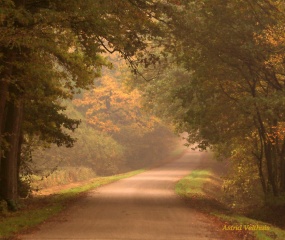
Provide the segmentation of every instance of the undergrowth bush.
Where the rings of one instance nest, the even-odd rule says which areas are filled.
[[[229,161],[229,170],[227,175],[225,176],[223,188],[225,193],[223,201],[228,204],[231,208],[238,210],[244,211],[253,207],[262,206],[264,203],[264,193],[263,193],[258,172],[258,169],[255,163],[255,159],[249,154],[250,152],[247,146],[240,146],[231,151],[231,156],[226,160]]]
[[[96,174],[92,169],[84,167],[64,167],[66,168],[61,168],[55,171],[46,177],[40,177],[36,175],[32,176],[33,180],[32,187],[35,189],[41,189],[55,186],[62,185],[74,182],[82,181],[90,179],[95,177],[97,175]]]

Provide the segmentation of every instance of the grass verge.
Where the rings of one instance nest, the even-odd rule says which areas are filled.
[[[182,179],[176,184],[175,189],[176,193],[180,195],[181,196],[189,198],[205,197],[206,195],[204,191],[203,190],[203,185],[210,180],[211,172],[208,170],[195,170],[189,175]]]
[[[221,191],[216,191],[219,184],[221,190],[221,183],[218,182],[219,177],[211,170],[198,170],[191,171],[189,175],[182,179],[176,184],[175,189],[176,193],[191,203],[191,207],[201,210],[209,214],[218,219],[221,223],[221,230],[232,232],[237,238],[244,239],[267,240],[285,240],[285,231],[265,222],[255,220],[241,215],[237,215],[228,210],[225,205],[221,201]]]
[[[22,210],[14,213],[9,213],[4,217],[0,217],[0,239],[8,239],[17,233],[24,231],[41,223],[45,221],[49,218],[55,215],[64,209],[66,205],[69,201],[74,200],[82,193],[116,181],[136,175],[145,171],[144,169],[139,170],[107,177],[100,177],[92,179],[89,183],[81,186],[65,190],[58,193],[50,196],[40,197],[40,196],[27,200],[22,207]]]

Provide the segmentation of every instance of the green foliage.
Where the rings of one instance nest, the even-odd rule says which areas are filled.
[[[58,148],[54,145],[41,148],[37,139],[30,139],[32,146],[33,156],[30,162],[26,161],[27,168],[32,170],[29,174],[49,176],[49,173],[45,172],[45,168],[55,169],[57,166],[65,168],[69,166],[73,167],[80,166],[86,167],[92,169],[97,175],[110,175],[125,171],[153,165],[166,157],[176,145],[174,143],[174,136],[166,126],[160,123],[158,119],[142,111],[140,104],[140,95],[138,90],[127,90],[125,86],[124,82],[132,78],[131,73],[124,62],[117,55],[113,58],[109,57],[114,61],[114,66],[112,70],[105,71],[105,76],[95,81],[97,87],[89,91],[85,91],[77,95],[76,99],[72,101],[62,101],[61,105],[65,105],[65,113],[68,117],[73,118],[81,119],[81,123],[74,133],[67,133],[73,138],[77,140],[76,144],[71,148]]]
[[[76,144],[71,148],[66,148],[51,146],[48,148],[35,147],[32,158],[30,162],[25,161],[26,167],[32,171],[28,172],[22,171],[23,175],[38,175],[47,176],[47,179],[37,185],[45,186],[45,182],[50,182],[62,184],[65,177],[61,175],[68,172],[68,167],[72,168],[77,167],[90,168],[98,175],[110,175],[130,170],[153,165],[167,157],[172,149],[176,147],[174,137],[168,128],[160,123],[154,123],[153,128],[141,127],[137,125],[120,124],[120,131],[112,134],[98,131],[95,126],[87,123],[84,115],[88,108],[77,107],[68,101],[64,103],[67,107],[66,114],[73,118],[81,119],[81,123],[74,133],[70,133],[72,137],[77,139]],[[143,112],[133,116],[139,121],[145,122],[145,125],[150,125],[147,121],[148,117],[143,115]],[[59,174],[61,181],[52,179]],[[128,106],[129,110],[134,112],[133,106]],[[130,100],[132,95],[127,95]],[[99,92],[101,87],[97,86]],[[122,90],[117,89],[118,92]],[[106,86],[102,86],[104,89]],[[46,170],[48,167],[49,171]]]
[[[212,174],[209,170],[194,170],[186,177],[185,177],[178,182],[175,186],[175,192],[179,195],[185,197],[191,198],[192,197],[200,197],[205,196],[205,192],[203,190],[203,185],[208,181]]]
[[[32,165],[34,166],[35,170],[40,170],[42,171],[47,168],[52,169],[51,167],[62,166],[84,166],[92,169],[98,174],[109,174],[118,173],[118,169],[120,169],[123,163],[123,147],[120,145],[113,139],[105,134],[100,133],[96,131],[92,128],[87,126],[83,122],[73,135],[77,140],[77,141],[73,148],[59,148],[56,146],[52,146],[51,148],[38,151],[34,152],[33,160],[34,160]]]
[[[132,1],[82,1],[68,0],[58,1],[54,0],[32,1],[2,0],[0,6],[0,27],[1,31],[0,44],[0,86],[2,90],[0,94],[0,138],[0,145],[1,157],[4,150],[9,154],[10,146],[15,146],[19,142],[29,147],[31,142],[38,141],[42,144],[55,144],[59,146],[72,147],[75,141],[68,130],[73,131],[78,125],[80,121],[68,117],[65,113],[65,108],[62,104],[62,99],[71,99],[79,89],[87,89],[94,83],[94,79],[100,76],[102,67],[110,67],[111,65],[103,55],[112,52],[117,52],[130,63],[131,68],[136,71],[137,61],[152,62],[156,60],[151,56],[147,58],[147,42],[162,35],[159,22],[153,20],[160,18],[162,14],[162,8],[157,6],[161,4],[154,1],[141,2],[136,0]],[[14,156],[8,162],[10,167],[16,171],[20,147],[13,150]],[[17,129],[7,128],[11,119],[17,121]],[[10,178],[8,170],[3,169],[1,175],[2,179]],[[3,136],[17,136],[9,142],[1,140]],[[15,187],[1,186],[7,196],[9,190]],[[109,143],[115,147],[117,152],[122,150],[115,144]],[[19,109],[19,114],[11,114],[14,109]],[[118,171],[113,165],[112,172]],[[14,175],[13,184],[17,182]],[[107,144],[113,140],[106,140]],[[2,174],[7,172],[7,177]],[[7,184],[3,180],[1,184]],[[12,198],[16,198],[14,193]]]
[[[242,231],[233,231],[242,238],[253,238],[257,240],[262,240],[266,239],[271,240],[275,239],[282,240],[285,236],[285,231],[277,227],[266,221],[262,221],[241,215],[234,214],[228,210],[227,206],[228,202],[224,202],[225,199],[221,196],[223,195],[221,190],[222,188],[221,181],[217,186],[213,186],[217,183],[212,179],[219,177],[215,171],[211,168],[207,170],[195,170],[187,176],[183,178],[176,184],[175,189],[176,193],[185,198],[189,200],[189,203],[192,208],[196,208],[200,211],[202,210],[209,214],[213,215],[214,217],[218,218],[217,220],[222,222],[221,231],[224,226],[242,226]],[[245,230],[245,226],[258,226],[256,225],[263,227],[265,226],[270,229],[265,231],[259,230],[253,231]],[[250,208],[259,211],[264,211],[264,209],[258,207],[260,206],[255,205]]]
[[[255,208],[260,207],[264,204],[265,197],[260,182],[258,167],[256,161],[252,155],[247,155],[250,151],[250,143],[244,141],[244,145],[235,146],[232,151],[229,160],[231,165],[228,173],[224,178],[224,184],[223,186],[225,194],[224,197],[224,201],[231,207],[236,210],[247,210],[253,207]],[[237,143],[240,144],[240,142]]]
[[[284,100],[284,64],[280,64],[284,59],[284,26],[284,5],[277,1],[260,1],[252,2],[235,0],[226,2],[219,0],[205,1],[183,1],[180,6],[172,4],[172,11],[167,12],[172,21],[172,33],[177,39],[176,49],[169,49],[172,54],[172,61],[177,63],[174,67],[168,69],[148,83],[141,84],[144,90],[145,104],[152,112],[164,117],[174,123],[178,131],[187,131],[189,135],[188,140],[189,144],[197,143],[200,149],[211,147],[217,150],[225,150],[229,152],[217,154],[239,162],[244,170],[244,174],[238,173],[237,176],[244,178],[238,185],[246,192],[250,184],[259,179],[265,194],[278,196],[285,188],[284,113],[285,109]],[[234,151],[241,155],[237,161],[232,155]],[[248,186],[243,185],[249,181]]]

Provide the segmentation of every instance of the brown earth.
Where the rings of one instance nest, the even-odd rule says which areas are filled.
[[[26,235],[19,236],[19,239],[61,239],[128,240],[216,240],[235,239],[222,230],[222,224],[212,217],[191,207],[191,202],[187,203],[174,193],[174,187],[176,182],[193,170],[201,166],[206,166],[211,155],[191,150],[187,150],[183,156],[175,161],[127,179],[125,179],[91,191],[84,197],[74,203],[62,213],[51,221],[41,225],[38,230]]]

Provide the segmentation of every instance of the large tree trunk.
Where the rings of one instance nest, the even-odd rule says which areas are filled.
[[[285,193],[285,139],[283,139],[279,152],[280,163],[279,166],[280,182],[280,191],[283,193]]]
[[[285,193],[285,159],[283,158],[281,159],[281,163],[280,176],[281,174],[280,178],[282,179],[280,179],[281,183],[280,184],[281,192],[284,193]]]
[[[8,84],[6,81],[0,80],[0,174],[1,172],[1,159],[4,152],[3,143],[3,134],[5,119],[6,118],[5,109],[8,93]],[[0,184],[1,182],[1,174],[0,176]]]
[[[285,139],[282,146],[282,150],[280,156],[280,171],[279,169],[280,173],[280,188],[282,193],[285,193],[285,155],[284,157],[285,151]]]
[[[23,104],[21,100],[16,101],[10,101],[6,104],[7,106],[7,114],[5,128],[5,134],[7,134],[6,139],[9,145],[9,149],[5,151],[4,155],[2,158],[1,176],[2,176],[1,186],[1,190],[2,196],[8,203],[11,209],[15,209],[18,197],[18,188],[17,190],[18,182],[18,162],[20,138],[22,121],[23,111]]]
[[[8,94],[8,82],[0,80],[0,137],[3,133],[2,131],[4,126],[5,112],[5,107]]]
[[[259,161],[258,165],[259,175],[263,191],[266,196],[268,191],[267,190],[264,174],[263,171],[262,163],[262,159],[257,160]]]
[[[262,119],[260,112],[257,106],[256,105],[257,121],[257,128],[259,132],[259,136],[261,141],[261,144],[263,144],[264,155],[266,163],[267,170],[268,180],[269,185],[272,187],[273,194],[274,196],[278,196],[279,194],[278,186],[277,185],[276,178],[274,170],[274,162],[272,161],[276,160],[272,158],[274,158],[272,149],[272,145],[270,142],[270,141],[267,136],[267,132],[263,122]]]
[[[265,153],[265,157],[267,166],[267,170],[269,183],[271,185],[273,193],[273,195],[277,197],[279,194],[278,187],[277,189],[277,184],[275,180],[273,165],[272,154],[272,149],[270,145],[271,144],[265,143],[265,149],[264,147]]]
[[[259,153],[253,154],[256,160],[257,160],[257,164],[258,168],[260,181],[262,186],[263,192],[266,197],[268,190],[269,189],[267,189],[265,176],[263,168],[264,152],[264,144],[263,140],[261,136],[261,130],[262,129],[258,128],[259,136],[256,140],[255,147],[255,149],[259,149]]]

